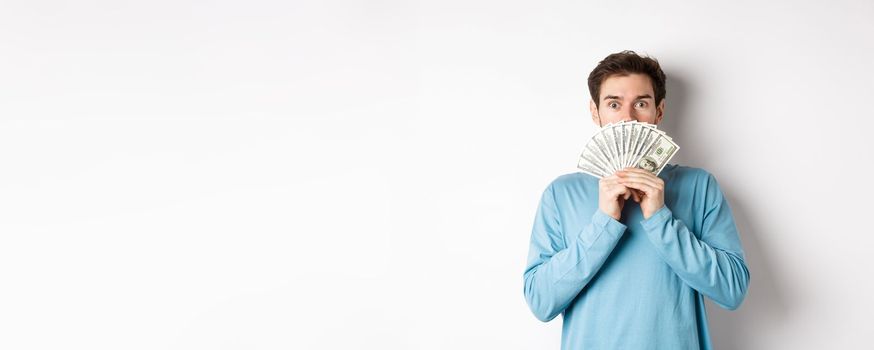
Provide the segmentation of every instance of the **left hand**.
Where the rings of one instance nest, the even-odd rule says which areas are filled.
[[[634,189],[640,193],[639,196],[634,196],[635,201],[639,202],[645,219],[647,219],[664,206],[664,181],[650,172],[642,169],[634,168],[629,167],[615,172],[619,178],[618,182],[626,187]]]

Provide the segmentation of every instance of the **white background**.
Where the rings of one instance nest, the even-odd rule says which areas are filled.
[[[861,348],[871,343],[872,311],[871,151],[874,128],[874,4],[869,1],[568,2],[460,1],[3,1],[0,16],[0,349],[558,349],[561,317],[543,324],[527,309],[521,282],[535,210],[542,190],[558,175],[572,172],[584,141],[595,129],[589,117],[586,76],[606,54],[629,48],[658,58],[668,76],[667,111],[662,127],[683,147],[674,162],[707,169],[717,177],[734,210],[752,277],[748,297],[738,311],[725,311],[708,302],[713,341],[718,349],[788,349]]]

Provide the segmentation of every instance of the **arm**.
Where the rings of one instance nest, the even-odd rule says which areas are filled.
[[[523,277],[525,297],[529,307],[538,319],[546,323],[561,313],[596,274],[613,249],[624,232],[626,226],[599,210],[595,211],[589,223],[579,232],[564,232],[558,213],[552,186],[543,193],[536,215],[532,231],[527,265]],[[574,235],[567,247],[564,238],[566,234]]]
[[[730,310],[738,308],[745,297],[749,282],[749,275],[734,219],[729,206],[714,177],[708,174],[703,212],[704,216],[700,240],[689,230],[683,222],[675,218],[669,208],[664,206],[647,219],[641,222],[650,240],[662,258],[684,282],[702,294],[707,296],[721,307]]]

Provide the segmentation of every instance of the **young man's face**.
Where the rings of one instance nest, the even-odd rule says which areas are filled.
[[[657,124],[662,120],[665,102],[664,98],[656,107],[653,87],[649,76],[642,74],[631,74],[625,76],[613,75],[604,80],[600,88],[600,100],[597,104],[590,100],[590,108],[593,120],[597,125],[601,126],[622,121],[637,121]]]

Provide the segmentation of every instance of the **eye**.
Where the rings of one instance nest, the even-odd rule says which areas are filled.
[[[639,108],[643,108],[647,106],[647,103],[644,101],[639,101],[637,104],[637,105]]]
[[[616,108],[618,107],[618,103],[616,102],[609,102],[608,105],[608,107],[612,108]]]

